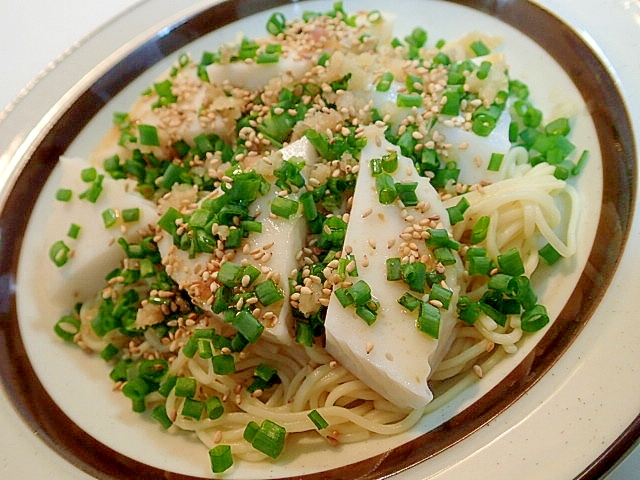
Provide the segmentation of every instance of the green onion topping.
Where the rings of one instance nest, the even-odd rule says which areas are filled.
[[[309,419],[313,422],[317,429],[320,430],[327,428],[329,425],[328,423],[317,410],[312,410],[312,411],[308,413],[308,415]]]
[[[53,243],[49,251],[49,256],[56,266],[60,267],[67,263],[71,250],[62,240],[60,240]]]
[[[233,465],[233,461],[231,453],[231,447],[228,445],[224,445],[220,444],[222,445],[217,445],[210,450],[209,451],[209,455],[211,464],[212,472],[215,473],[221,473],[229,469]]]

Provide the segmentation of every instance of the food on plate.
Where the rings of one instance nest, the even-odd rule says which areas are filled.
[[[269,17],[266,35],[220,46],[196,59],[186,53],[140,97],[129,112],[114,114],[114,125],[87,160],[62,158],[56,209],[47,230],[52,268],[58,281],[45,287],[70,309],[54,326],[59,336],[99,355],[113,367],[110,376],[138,413],[146,411],[166,429],[192,431],[208,448],[214,474],[230,469],[234,458],[252,461],[279,458],[289,436],[313,431],[330,445],[367,440],[372,435],[392,435],[408,430],[421,419],[439,384],[444,398],[461,377],[482,377],[497,352],[514,353],[522,336],[543,328],[551,321],[530,280],[541,261],[552,264],[575,253],[579,197],[567,179],[580,173],[586,158],[568,139],[572,121],[563,117],[543,123],[542,112],[529,101],[527,86],[510,76],[507,58],[500,51],[501,39],[474,32],[454,41],[430,41],[420,26],[401,39],[394,36],[394,15],[376,11],[347,13],[338,1],[329,12],[305,12],[302,19],[288,20],[278,12]]]

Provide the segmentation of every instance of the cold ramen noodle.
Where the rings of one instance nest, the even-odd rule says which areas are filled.
[[[544,327],[550,320],[530,281],[540,262],[550,263],[574,255],[578,197],[566,180],[579,173],[586,158],[569,140],[570,118],[545,119],[528,98],[528,86],[509,76],[508,60],[500,51],[500,40],[477,32],[454,41],[432,41],[421,27],[402,38],[393,37],[393,16],[376,11],[347,14],[338,2],[329,13],[305,13],[302,19],[288,20],[279,12],[270,17],[263,38],[239,37],[238,42],[204,52],[199,60],[182,53],[172,68],[145,91],[127,114],[114,114],[114,125],[88,160],[63,157],[49,235],[59,235],[51,242],[50,265],[58,279],[54,287],[70,308],[54,327],[60,337],[100,356],[112,366],[110,377],[138,412],[148,412],[163,428],[191,432],[208,447],[213,473],[225,472],[237,460],[259,461],[278,458],[294,434],[316,431],[330,446],[408,431],[438,399],[452,398],[460,378],[479,377],[500,358],[515,352],[521,337]]]

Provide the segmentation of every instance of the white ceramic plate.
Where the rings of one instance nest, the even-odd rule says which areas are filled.
[[[109,100],[113,93],[109,89],[122,84],[113,75],[128,75],[128,68],[137,69],[141,63],[153,64],[162,61],[127,84],[127,88],[105,106],[100,105],[96,116],[68,148],[68,153],[86,156],[109,123],[112,111],[126,109],[132,101],[169,62],[175,58],[175,54],[169,54],[168,60],[161,61],[174,44],[180,44],[180,51],[200,52],[204,45],[216,47],[221,40],[233,40],[238,30],[261,31],[266,15],[243,20],[196,41],[187,47],[181,47],[185,42],[182,36],[201,27],[180,23],[205,7],[203,3],[196,3],[181,11],[168,2],[153,1],[142,4],[89,40],[68,59],[50,73],[18,107],[52,97],[40,111],[26,113],[18,108],[2,125],[10,135],[13,120],[22,113],[31,119],[33,127],[24,140],[7,143],[6,157],[9,162],[4,184],[18,183],[12,191],[9,184],[3,191],[9,205],[15,205],[15,198],[25,194],[20,187],[26,180],[17,177],[30,153],[42,148],[43,144],[55,152],[58,146],[46,144],[52,136],[50,129],[52,124],[64,130],[57,118],[76,108],[77,113],[84,115],[89,107],[76,103],[77,98],[89,98],[82,93],[91,85],[89,103]],[[29,283],[18,283],[28,289],[19,289],[18,304],[20,331],[28,359],[11,359],[12,364],[26,362],[32,366],[43,388],[41,392],[20,392],[21,383],[10,377],[21,369],[12,366],[4,379],[12,397],[31,425],[41,429],[50,442],[56,442],[48,423],[33,417],[35,396],[46,393],[80,429],[123,456],[163,469],[189,475],[207,475],[206,450],[181,438],[163,436],[154,425],[132,414],[127,401],[110,393],[106,367],[98,362],[89,362],[80,352],[62,347],[50,335],[50,323],[42,315],[43,302],[33,303],[24,300],[31,298],[33,290],[29,290]],[[562,72],[556,72],[544,51],[524,36],[502,22],[482,13],[445,2],[405,2],[397,11],[408,20],[404,28],[411,29],[418,18],[433,38],[455,38],[471,28],[502,34],[505,38],[512,70],[536,90],[542,102],[551,105],[563,96],[573,96],[574,88]],[[510,425],[499,436],[526,443],[526,438],[542,430],[528,420],[562,391],[563,386],[586,362],[575,360],[555,389],[539,392],[533,404],[527,402],[549,377],[554,378],[560,365],[575,352],[575,346],[594,329],[590,327],[603,317],[598,314],[593,316],[570,349],[560,358],[560,362],[518,401],[507,410],[499,410],[497,419],[490,423],[491,412],[480,411],[481,421],[455,432],[458,437],[482,426],[476,434],[407,472],[410,477],[430,475],[443,466],[471,471],[477,458],[486,464],[495,460],[497,468],[514,468],[540,458],[530,446],[517,461],[501,461],[499,456],[470,454],[477,451],[485,452],[499,443],[499,438],[485,444],[485,440],[496,433],[497,424]],[[596,223],[587,221],[582,223],[583,253],[568,272],[566,281],[560,289],[550,288],[549,298],[554,312],[559,312],[570,295],[587,259]],[[599,163],[595,162],[580,190],[590,192],[585,197],[589,218],[596,219],[600,207],[624,210],[624,200],[605,192],[605,203],[601,202],[601,185]],[[607,428],[608,442],[594,452],[580,451],[588,461],[577,459],[568,470],[578,474],[613,441],[638,413],[637,403],[630,403],[628,413],[613,427]],[[384,452],[395,440],[390,443],[367,444],[366,448],[347,449],[332,457],[332,464],[341,464],[362,459],[372,453]],[[322,454],[297,459],[286,466],[286,473],[277,465],[270,474],[277,476],[299,474],[322,466]],[[442,412],[434,419],[427,419],[422,427],[425,432],[478,397],[462,398],[459,403]],[[285,8],[288,17],[299,15],[304,8],[325,10],[331,4],[326,2],[320,6],[306,2]],[[583,131],[578,130],[575,134],[585,142],[585,147],[597,151],[590,142],[595,141],[590,122],[585,118]],[[87,461],[65,447],[57,447],[64,456],[90,471],[97,465],[83,465]],[[18,263],[22,270],[17,279],[39,280],[28,260]],[[384,459],[386,468],[407,467],[399,451]],[[87,74],[74,88],[67,76],[80,65],[85,67]],[[113,49],[123,37],[122,31],[127,25],[136,27],[130,41],[112,54]],[[480,394],[485,392],[500,381],[507,371],[495,371],[497,377],[482,383]],[[24,253],[37,248],[37,235],[27,231]],[[44,85],[54,89],[60,84],[59,95],[67,91],[60,102],[53,104],[57,97],[51,90],[37,90]],[[592,104],[590,109],[598,115],[611,115],[602,105]],[[38,215],[46,215],[46,205],[41,201],[33,213],[37,223]],[[346,4],[347,9],[363,5],[367,8],[386,7],[366,1],[362,4]],[[530,28],[535,39],[545,41],[544,36],[537,31],[547,23]],[[619,372],[628,379],[638,379],[637,369]],[[638,181],[631,171],[624,171],[613,180],[618,181],[626,174],[632,174],[624,180]],[[249,2],[236,2],[238,17],[243,15],[242,7],[250,8]],[[462,448],[469,451],[462,462],[453,452]],[[260,479],[266,476],[267,472],[260,470],[246,473]],[[530,342],[521,355],[511,366],[515,366],[534,345]],[[621,148],[634,147],[629,138],[622,138]],[[549,21],[541,10],[533,9],[541,16],[530,21]],[[524,432],[525,437],[503,435],[513,430]],[[625,396],[633,392],[633,385],[621,389],[620,393]],[[621,218],[622,233],[628,233],[627,219]],[[498,12],[502,15],[515,15],[507,7]],[[590,262],[584,272],[599,272]],[[612,348],[612,343],[604,344],[597,333],[601,348]],[[629,349],[625,358],[632,359],[637,350]],[[105,58],[94,68],[91,58]],[[551,363],[544,363],[537,369],[544,373]],[[621,252],[618,245],[612,254],[617,259]],[[612,368],[596,362],[597,368]],[[618,140],[608,134],[604,137],[612,141]],[[618,325],[624,327],[624,314]],[[552,360],[565,348],[564,343]],[[530,381],[518,394],[532,385]],[[577,56],[578,61],[592,60]],[[606,302],[600,304],[599,309],[606,308]],[[598,302],[594,302],[587,310],[594,308]],[[141,50],[134,50],[142,45],[148,45]],[[590,386],[582,383],[583,389]],[[578,417],[572,421],[583,421]]]

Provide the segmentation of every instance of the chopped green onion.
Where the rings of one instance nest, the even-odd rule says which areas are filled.
[[[198,347],[197,349],[199,357],[205,359],[212,358],[213,354],[211,341],[207,339],[200,338],[198,341]]]
[[[463,213],[470,207],[469,201],[465,198],[467,197],[462,197],[459,202],[455,205],[447,208],[447,210],[451,224],[454,225],[464,219]]]
[[[136,412],[144,412],[146,408],[145,397],[149,392],[149,386],[145,380],[139,377],[127,381],[122,388],[123,394],[132,401],[132,410]]]
[[[97,172],[96,168],[92,167],[88,167],[82,170],[81,171],[81,178],[83,182],[89,183],[95,181],[97,177]]]
[[[139,220],[140,216],[140,209],[136,207],[136,208],[123,209],[121,213],[122,213],[122,218],[124,222],[135,222]]]
[[[259,301],[262,305],[267,306],[277,302],[284,298],[284,293],[280,290],[272,279],[268,279],[260,283],[256,284],[254,291]]]
[[[438,247],[433,250],[433,253],[437,261],[441,263],[446,266],[450,265],[454,265],[456,262],[455,256],[453,254],[450,248],[446,247]]]
[[[439,335],[440,319],[441,317],[440,310],[427,302],[421,301],[420,306],[419,313],[416,325],[419,330],[427,334],[433,338],[438,339]]]
[[[229,469],[233,465],[233,461],[231,453],[231,447],[228,445],[217,445],[209,450],[209,454],[212,472],[215,473],[221,473]]]
[[[277,374],[277,370],[275,368],[265,364],[261,363],[254,371],[254,376],[255,376],[265,381],[269,381]]]
[[[174,375],[168,375],[160,384],[158,388],[158,393],[165,397],[167,397],[173,389],[177,383],[177,377]]]
[[[109,343],[101,350],[99,354],[101,358],[107,362],[111,360],[117,355],[119,351],[117,347],[111,343]]]
[[[377,317],[377,308],[372,308],[368,303],[363,305],[356,305],[356,314],[365,321],[368,325],[372,325],[376,321]]]
[[[487,170],[492,171],[499,171],[502,162],[504,157],[504,154],[500,153],[492,153]]]
[[[303,214],[306,220],[311,221],[315,220],[318,216],[318,212],[314,197],[312,192],[304,192],[300,197],[300,203],[302,206]]]
[[[286,18],[281,12],[276,12],[272,14],[267,23],[266,26],[267,31],[274,36],[284,32],[286,25]]]
[[[386,259],[386,276],[388,281],[394,281],[402,279],[402,275],[401,258],[396,257]]]
[[[306,322],[300,321],[296,321],[296,334],[295,336],[296,342],[302,345],[310,347],[313,345],[313,330],[310,324]]]
[[[232,321],[232,323],[243,337],[251,343],[255,343],[261,335],[265,327],[249,312],[245,310],[242,310],[236,315]]]
[[[439,285],[440,284],[434,284],[429,295],[429,301],[434,300],[442,303],[443,308],[448,310],[453,295],[452,291]]]
[[[55,323],[54,330],[57,335],[65,341],[72,342],[76,334],[79,333],[81,324],[80,319],[75,316],[71,315],[64,315]]]
[[[158,224],[161,228],[169,233],[173,236],[176,234],[178,227],[176,222],[183,218],[179,211],[172,207],[169,207],[162,217],[158,220]]]
[[[225,261],[221,266],[218,272],[217,280],[222,284],[229,287],[234,287],[240,283],[243,275],[243,266],[237,263],[229,261]]]
[[[461,296],[458,301],[457,305],[458,313],[458,318],[468,324],[473,325],[479,316],[481,312],[480,304],[476,301],[472,301],[466,296]]]
[[[445,168],[440,168],[435,171],[435,176],[431,180],[432,185],[437,188],[443,188],[449,186],[456,183],[461,170],[455,167],[455,162],[449,162]],[[433,167],[438,168],[439,164],[440,163],[436,163]],[[427,149],[422,151],[429,151]],[[437,156],[434,158],[437,159]]]
[[[398,168],[398,153],[394,151],[386,155],[382,155],[382,168],[385,172],[390,173],[395,172]]]
[[[250,443],[251,443],[256,434],[260,428],[260,426],[254,421],[250,421],[246,426],[244,431],[243,434],[243,438]]]
[[[49,256],[56,266],[60,267],[67,263],[71,250],[62,240],[58,240],[51,245],[49,252]]]
[[[433,59],[432,63],[435,65],[449,65],[451,64],[451,60],[449,56],[443,52],[438,52]]]
[[[545,133],[549,135],[561,135],[565,136],[569,134],[570,130],[570,126],[569,119],[565,117],[561,117],[552,121],[546,125],[545,129]]]
[[[439,229],[427,229],[428,236],[425,240],[426,245],[431,248],[442,247],[446,247],[457,251],[460,247],[460,243],[454,239],[450,237],[448,230],[443,228]]]
[[[420,93],[424,87],[423,82],[421,77],[414,75],[408,74],[405,80],[405,85],[407,93]]]
[[[112,208],[108,208],[101,213],[103,222],[105,228],[110,228],[114,226],[116,224],[118,216],[117,212],[113,209]]]
[[[489,73],[492,66],[492,63],[487,61],[483,61],[480,66],[477,72],[476,73],[478,79],[482,80],[486,79]]]
[[[549,323],[549,318],[546,309],[543,305],[535,305],[535,306],[523,312],[521,318],[521,328],[523,332],[534,332],[539,330]]]
[[[85,191],[79,194],[79,198],[88,200],[92,203],[96,203],[96,202],[103,190],[102,183],[105,175],[99,174],[91,184],[89,188]]]
[[[525,276],[519,276],[517,277],[512,277],[508,285],[508,295],[515,300],[516,300],[526,311],[536,305],[537,297],[531,285],[530,279]]]
[[[79,235],[81,229],[80,225],[73,223],[72,223],[69,228],[67,232],[67,236],[73,239],[77,239]]]
[[[337,289],[335,288],[334,293],[336,297],[343,307],[347,307],[353,304],[354,300],[347,289],[343,287]]]
[[[393,73],[389,72],[385,72],[376,86],[376,90],[380,92],[384,92],[388,91],[394,79]]]
[[[553,175],[558,179],[563,180],[567,180],[571,174],[574,167],[573,163],[567,160],[565,160],[556,165]]]
[[[474,52],[476,56],[484,56],[490,53],[490,49],[480,40],[478,40],[471,43],[470,47],[473,52]]]
[[[562,257],[557,251],[551,244],[547,243],[546,245],[542,247],[539,251],[539,255],[544,259],[547,264],[552,265],[562,258]]]
[[[571,171],[571,175],[575,176],[579,175],[584,168],[585,165],[589,154],[588,150],[584,150],[575,165]]]
[[[471,257],[467,256],[467,269],[470,276],[477,275],[482,275],[484,276],[489,275],[493,267],[493,263],[489,257],[485,255],[481,255],[477,256],[473,256]]]
[[[487,286],[491,289],[495,290],[501,293],[506,293],[509,283],[514,277],[503,273],[499,273],[490,277]]]
[[[169,428],[173,423],[167,414],[165,404],[161,404],[155,406],[152,411],[151,415],[154,420],[158,421],[165,430]]]
[[[403,276],[405,282],[411,290],[421,293],[424,293],[426,282],[426,265],[421,262],[415,262],[411,263],[402,264]]]
[[[383,19],[382,15],[380,11],[376,9],[377,10],[372,10],[367,13],[367,19],[370,23],[374,24],[379,23]]]
[[[257,64],[265,64],[276,63],[278,62],[280,58],[280,54],[278,53],[268,53],[264,52],[266,53],[261,53],[257,55],[255,60]]]
[[[309,418],[314,424],[317,429],[320,430],[327,428],[329,425],[328,423],[317,410],[316,411],[315,409],[310,412],[307,415]]]
[[[426,42],[428,37],[427,32],[423,28],[419,27],[415,27],[409,36],[405,37],[405,41],[409,44],[414,46],[420,48],[424,46]]]
[[[409,292],[405,292],[398,300],[398,303],[408,310],[413,312],[421,304],[421,300]]]
[[[154,88],[155,92],[158,96],[158,100],[152,105],[152,108],[156,108],[168,105],[177,102],[177,96],[174,95],[172,91],[172,82],[168,79],[164,80],[164,81],[154,84]],[[144,142],[140,142],[144,144]]]
[[[187,342],[182,348],[182,353],[189,358],[193,358],[198,349],[198,338],[194,336],[191,336]]]
[[[423,99],[421,95],[415,93],[411,94],[407,94],[399,93],[397,97],[396,103],[398,107],[410,108],[413,107],[420,107],[423,103]]]
[[[231,340],[231,342],[230,346],[231,350],[235,352],[239,352],[243,350],[248,344],[249,343],[248,341],[244,336],[240,334],[236,334]]]
[[[521,275],[525,272],[523,263],[518,249],[515,247],[502,254],[498,255],[497,259],[499,268],[502,273],[513,276],[517,276]]]
[[[371,300],[371,289],[367,282],[363,280],[359,280],[349,287],[347,289],[356,306],[364,305]]]
[[[462,98],[462,92],[456,89],[447,91],[443,94],[443,98],[446,99],[445,103],[441,107],[440,113],[444,115],[455,116],[459,115],[460,106]]]
[[[375,177],[382,173],[383,170],[382,165],[382,159],[380,158],[372,158],[370,161],[370,167],[371,175]]]
[[[395,185],[399,198],[405,207],[415,206],[419,203],[416,191],[418,185],[417,182],[396,182]]]
[[[511,143],[515,143],[517,141],[519,133],[519,126],[517,122],[513,121],[512,121],[509,126],[508,136]]]
[[[527,85],[520,81],[513,79],[509,79],[509,93],[514,96],[522,100],[526,100],[529,95],[529,90]]]
[[[481,216],[476,222],[472,228],[470,239],[470,244],[477,244],[485,240],[488,230],[490,222],[490,216]]]
[[[67,202],[71,200],[73,194],[72,190],[60,188],[56,192],[55,196],[56,200],[61,201]]]
[[[254,424],[249,428],[249,424],[245,430],[245,438],[250,437],[250,442],[254,448],[274,459],[278,457],[284,448],[286,433],[286,429],[266,418],[256,431]],[[247,428],[252,431],[247,432]]]
[[[220,399],[216,396],[212,396],[207,399],[205,403],[205,407],[208,418],[214,420],[221,417],[224,412],[224,407]]]
[[[185,398],[181,413],[183,416],[199,420],[202,416],[205,406],[204,402],[199,401],[192,398]]]
[[[234,355],[224,354],[212,356],[212,363],[214,372],[219,375],[228,375],[233,373],[236,371],[235,366],[235,360],[233,356]]]
[[[196,393],[197,386],[197,382],[195,378],[187,377],[179,377],[176,379],[175,390],[175,395],[179,397],[193,397]]]
[[[297,213],[299,205],[298,201],[284,197],[276,196],[273,200],[271,204],[271,213],[284,218],[288,219],[293,215]]]
[[[140,124],[138,128],[140,139],[140,144],[148,146],[160,146],[157,129],[154,125]]]
[[[325,52],[318,58],[317,64],[320,66],[326,66],[326,63],[330,60],[331,56],[329,53]]]
[[[130,366],[133,360],[127,359],[120,359],[115,365],[111,372],[110,372],[109,376],[114,382],[118,382],[127,380],[127,370]]]
[[[482,301],[479,304],[480,310],[485,314],[491,318],[497,323],[503,327],[506,323],[506,314],[498,310],[492,306]]]
[[[377,189],[379,202],[383,204],[390,204],[394,202],[397,197],[397,192],[393,178],[389,175],[385,173],[381,173],[375,177],[376,189]]]

